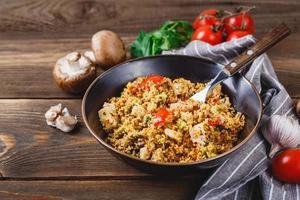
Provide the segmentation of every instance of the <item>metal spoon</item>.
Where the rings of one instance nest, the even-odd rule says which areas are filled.
[[[259,40],[249,48],[245,50],[242,54],[238,56],[230,63],[225,66],[207,85],[204,89],[197,93],[192,96],[191,99],[201,102],[205,102],[208,94],[215,86],[229,77],[232,76],[244,68],[257,57],[264,53],[280,41],[287,37],[291,32],[289,28],[283,23],[276,27],[270,32],[266,34]]]

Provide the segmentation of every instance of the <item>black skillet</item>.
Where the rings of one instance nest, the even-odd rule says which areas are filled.
[[[98,112],[108,98],[119,95],[126,84],[140,76],[145,76],[157,74],[173,79],[181,77],[196,82],[207,82],[215,76],[224,66],[205,59],[187,56],[175,55],[162,55],[160,56],[146,57],[127,61],[112,68],[101,74],[88,88],[84,96],[82,104],[82,116],[87,127],[94,137],[107,149],[113,154],[140,169],[153,173],[176,174],[185,174],[214,167],[220,165],[227,159],[231,157],[234,153],[238,153],[240,148],[254,135],[260,121],[262,114],[262,103],[259,94],[253,85],[244,77],[238,73],[222,82],[223,92],[228,95],[236,110],[243,113],[246,117],[246,124],[244,129],[239,133],[239,143],[232,149],[213,158],[198,161],[189,163],[163,163],[144,160],[134,157],[118,151],[104,141],[107,135],[103,130],[99,121]],[[241,69],[244,65],[248,64],[272,46],[288,35],[291,31],[283,24],[266,35],[242,54],[235,59],[233,69],[230,64],[224,67],[231,72]]]

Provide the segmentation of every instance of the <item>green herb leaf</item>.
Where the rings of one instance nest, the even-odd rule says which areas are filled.
[[[176,21],[178,22],[170,21],[166,21],[159,29],[152,32],[147,33],[142,30],[139,35],[135,41],[131,46],[131,53],[132,57],[139,57],[155,55],[160,54],[163,50],[167,50],[179,48],[185,45],[190,41],[193,31],[193,29],[190,23],[185,21]]]

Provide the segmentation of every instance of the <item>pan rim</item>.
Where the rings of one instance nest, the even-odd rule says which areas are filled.
[[[262,102],[259,93],[254,85],[246,78],[240,74],[239,75],[254,91],[259,101],[259,111],[260,109],[259,115],[254,127],[250,132],[248,136],[230,150],[211,158],[201,160],[192,162],[178,163],[173,162],[167,163],[159,162],[148,160],[141,159],[127,154],[119,151],[107,143],[103,140],[92,130],[87,121],[87,116],[86,118],[85,111],[86,99],[90,91],[96,82],[107,74],[111,71],[121,66],[121,65],[128,64],[132,62],[148,59],[151,59],[161,57],[186,57],[196,59],[202,59],[200,60],[223,66],[220,64],[204,58],[199,58],[194,56],[182,55],[158,55],[156,56],[150,56],[128,60],[117,65],[107,70],[102,73],[90,84],[85,93],[82,100],[81,109],[83,120],[90,133],[95,137],[98,142],[108,149],[119,155],[132,159],[138,162],[141,162],[152,165],[161,166],[179,167],[182,166],[193,166],[205,163],[219,159],[233,153],[246,143],[253,137],[257,130],[261,120],[263,111]]]

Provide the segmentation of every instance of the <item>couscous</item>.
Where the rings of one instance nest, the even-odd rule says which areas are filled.
[[[108,133],[107,142],[115,148],[120,151],[142,159],[150,160],[160,162],[191,162],[214,157],[229,150],[237,144],[238,134],[243,128],[245,124],[245,116],[241,113],[236,111],[231,104],[227,95],[222,93],[220,84],[208,96],[206,103],[201,103],[190,99],[191,96],[205,87],[205,83],[192,83],[191,81],[181,78],[172,80],[168,78],[156,75],[146,77],[139,77],[134,81],[128,83],[122,92],[120,97],[113,97],[107,100],[99,111],[99,117],[103,128]]]

